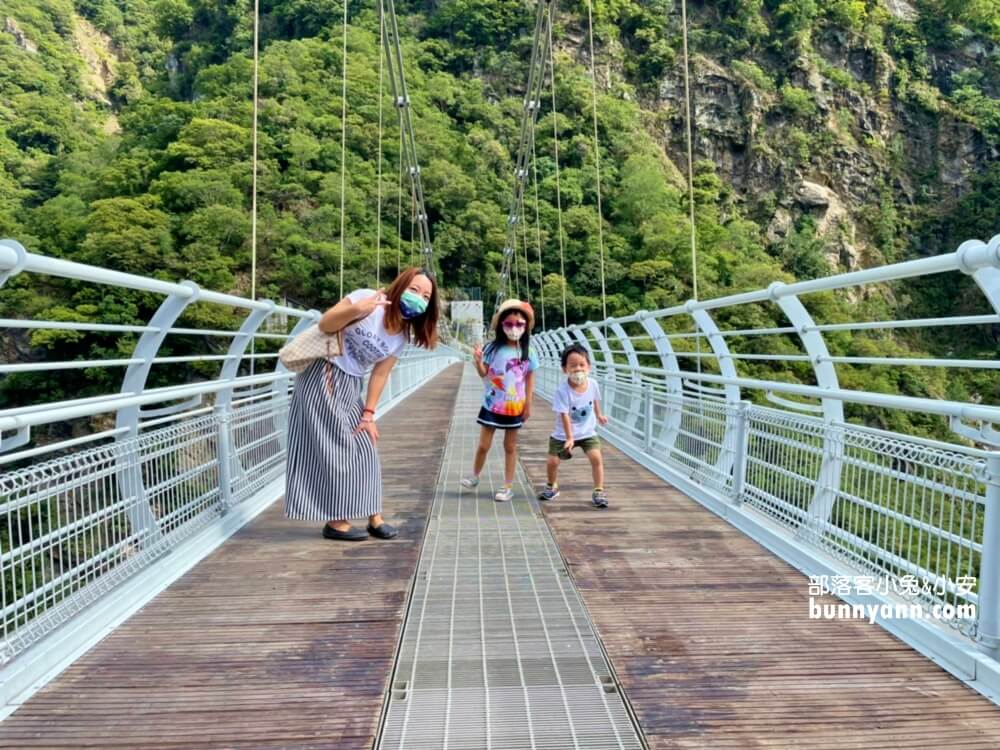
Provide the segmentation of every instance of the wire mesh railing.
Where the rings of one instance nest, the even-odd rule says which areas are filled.
[[[874,350],[870,356],[831,356],[831,337],[897,329],[951,330],[955,326],[995,326],[1000,324],[1000,235],[987,242],[969,241],[952,254],[794,284],[774,284],[762,290],[543,332],[533,337],[542,357],[539,392],[551,396],[562,375],[558,355],[571,343],[588,350],[610,422],[605,432],[642,462],[668,468],[668,473],[726,503],[760,514],[785,529],[791,539],[834,558],[854,580],[870,581],[873,593],[907,601],[948,622],[996,658],[1000,644],[1000,388],[996,358],[899,357]],[[896,284],[944,273],[967,274],[982,294],[983,314],[906,320],[870,320],[817,324],[800,297],[841,289],[857,300]],[[985,373],[964,401],[900,388],[895,394],[845,385],[865,382],[862,367],[875,368],[871,379],[895,368],[944,368],[948,372],[975,370]],[[715,319],[757,321],[757,326],[721,329]],[[883,428],[894,423],[912,426],[913,434]],[[933,440],[915,426],[934,426]],[[699,339],[705,344],[698,352],[692,342]]]
[[[0,559],[0,664],[6,663],[234,507],[266,492],[279,497],[285,462],[287,414],[294,377],[278,362],[275,349],[320,314],[201,290],[191,283],[171,284],[31,254],[11,241],[0,242],[0,282],[37,274],[36,288],[51,282],[63,294],[67,284],[104,295],[143,291],[150,322],[73,322],[27,318],[5,319],[7,332],[72,331],[75,336],[136,335],[132,353],[119,359],[80,356],[68,361],[58,345],[29,361],[4,362],[0,387]],[[407,350],[391,374],[381,398],[383,408],[406,395],[461,355],[444,346],[433,354]],[[88,373],[64,386],[40,392],[28,377],[53,378],[52,373]],[[262,332],[266,320],[278,313],[288,320],[282,333]],[[5,289],[0,294],[5,315],[20,312],[7,303]],[[185,315],[194,305],[209,306],[187,320]],[[121,383],[120,391],[99,392],[107,384]]]

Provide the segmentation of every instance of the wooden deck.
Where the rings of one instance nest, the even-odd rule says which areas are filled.
[[[445,440],[427,440],[447,432],[460,373],[456,365],[380,420],[386,494],[385,517],[401,528],[398,539],[337,544],[320,538],[318,524],[286,521],[279,501],[88,653],[0,725],[0,748],[268,749],[371,748],[393,660],[408,591],[420,548]]]
[[[452,368],[387,416],[382,427],[387,517],[401,525],[400,539],[339,545],[319,538],[317,525],[287,522],[277,503],[70,668],[0,725],[0,748],[319,749],[371,748],[423,532],[461,370]],[[1000,709],[879,628],[858,622],[808,620],[806,578],[752,541],[609,446],[604,447],[611,509],[599,512],[589,505],[589,465],[581,456],[561,466],[562,496],[544,510],[651,748],[803,748],[999,748]],[[544,481],[545,443],[552,419],[546,405],[541,403],[522,435],[522,462],[536,485]]]
[[[612,504],[608,511],[595,510],[588,502],[592,485],[588,461],[580,454],[560,467],[561,496],[543,508],[651,748],[810,748],[1000,748],[1000,709],[878,626],[856,621],[809,620],[807,615],[808,579],[734,528],[605,443],[606,487]],[[522,435],[521,455],[530,479],[540,488],[545,480],[545,444],[554,419],[547,404],[540,402]]]

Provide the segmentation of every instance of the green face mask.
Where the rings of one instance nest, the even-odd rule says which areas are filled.
[[[403,318],[409,320],[420,316],[427,310],[428,303],[424,298],[408,290],[403,292],[400,299],[400,311]]]

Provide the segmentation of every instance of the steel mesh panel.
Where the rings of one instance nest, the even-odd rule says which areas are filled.
[[[497,504],[492,497],[502,484],[503,459],[502,436],[497,435],[479,489],[462,489],[458,480],[470,470],[479,432],[473,416],[479,408],[482,387],[469,367],[462,382],[410,604],[378,747],[384,749],[485,750],[532,748],[626,749],[643,747],[610,672],[582,602],[571,581],[523,473],[518,469],[513,502]]]

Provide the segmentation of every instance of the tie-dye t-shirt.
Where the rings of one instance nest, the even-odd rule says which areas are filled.
[[[491,351],[483,360],[489,370],[484,380],[485,387],[484,408],[492,413],[509,416],[519,416],[523,413],[526,399],[525,383],[528,373],[538,369],[539,363],[535,350],[529,346],[529,360],[521,360],[522,353],[521,348],[504,345]]]

